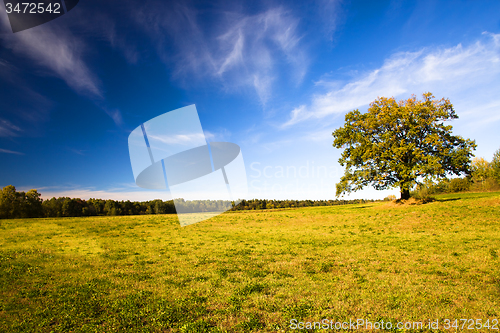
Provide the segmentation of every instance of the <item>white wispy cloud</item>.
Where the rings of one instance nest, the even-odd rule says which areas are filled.
[[[13,151],[5,149],[1,149],[0,147],[0,153],[14,154],[19,155],[25,155],[25,154],[21,152]]]
[[[94,187],[85,187],[74,184],[61,185],[55,186],[25,186],[18,189],[20,191],[27,191],[31,189],[36,189],[44,200],[54,197],[63,197],[78,198],[86,200],[91,198],[116,200],[145,201],[157,199],[170,200],[171,196],[170,192],[164,191],[145,190],[137,187],[136,183],[120,183],[110,187],[101,189],[97,189]]]
[[[1,65],[2,69],[9,68],[10,66],[10,64],[5,61],[1,59],[0,60],[0,67]]]
[[[148,139],[151,145],[160,143],[171,145],[186,145],[190,146],[197,143],[205,141],[205,137],[203,133],[191,133],[187,134],[163,135],[154,135],[148,134]]]
[[[342,2],[341,0],[318,0],[317,4],[319,16],[323,22],[323,28],[324,32],[328,38],[328,39],[333,40],[333,36],[338,24],[339,18],[343,17],[340,15],[342,12],[341,6]]]
[[[43,125],[48,121],[50,110],[54,104],[49,99],[32,89],[29,84],[20,74],[21,70],[13,64],[5,61],[0,61],[0,78],[6,86],[15,87],[15,90],[10,92],[3,97],[0,101],[1,118],[0,119],[0,137],[36,136],[40,135]]]
[[[120,200],[141,201],[147,201],[156,199],[167,200],[171,200],[171,194],[166,191],[116,191],[104,190],[82,189],[60,190],[50,190],[44,191],[42,187],[37,190],[41,193],[41,197],[45,200],[54,197],[65,197],[78,198],[86,200],[93,198],[108,200],[107,199],[122,201]]]
[[[86,200],[92,198],[108,200],[127,201],[127,200],[140,202],[158,199],[165,201],[172,200],[173,198],[171,193],[167,191],[148,191],[144,190],[140,191],[118,191],[104,190],[82,189],[46,191],[42,188],[37,188],[43,200],[51,199],[53,197],[63,197],[78,198]],[[203,200],[208,199],[212,200],[225,199],[227,198],[227,190],[223,191],[210,189],[193,192],[175,192],[175,198],[182,198],[186,200]],[[21,188],[18,190],[27,191],[32,188]]]
[[[198,12],[184,4],[177,3],[166,7],[156,6],[156,11],[141,9],[134,14],[135,20],[149,35],[156,43],[160,56],[165,62],[175,62],[175,76],[180,79],[207,77],[218,80],[227,92],[247,87],[252,87],[263,105],[271,96],[273,82],[278,75],[278,65],[289,64],[291,79],[298,84],[303,78],[310,63],[298,30],[299,20],[283,7],[271,8],[254,15],[247,15],[237,12],[223,12],[215,13],[219,23],[210,27],[201,26]],[[172,50],[167,47],[170,38],[176,49],[176,54],[172,56]]]
[[[301,82],[307,70],[309,59],[301,43],[301,37],[298,30],[299,21],[288,11],[282,7],[269,9],[256,15],[248,16],[233,15],[231,22],[226,26],[226,32],[217,38],[219,48],[215,50],[212,57],[218,69],[216,74],[225,80],[229,80],[230,84],[245,85],[253,86],[261,101],[264,105],[269,99],[272,92],[273,82],[279,74],[276,68],[283,58],[293,73],[291,79],[297,83]]]
[[[123,119],[122,114],[120,110],[116,108],[112,108],[108,106],[106,102],[101,100],[97,100],[99,101],[95,101],[95,104],[102,110],[113,120],[116,125],[121,126],[123,123]]]
[[[81,55],[85,49],[84,43],[73,35],[66,29],[59,29],[55,30],[52,25],[43,25],[36,28],[23,31],[13,34],[3,34],[2,39],[6,46],[15,52],[29,58],[34,62],[47,68],[55,75],[64,80],[70,87],[83,94],[102,97],[99,80],[90,70],[81,57]]]
[[[491,120],[498,119],[497,112],[493,112],[487,105],[497,105],[500,100],[498,93],[500,86],[500,35],[484,33],[484,38],[469,46],[458,45],[446,48],[428,48],[413,52],[397,53],[388,58],[381,67],[368,72],[345,84],[339,88],[335,88],[325,93],[314,95],[309,105],[302,105],[297,107],[290,112],[290,118],[282,126],[287,127],[304,121],[308,119],[319,119],[330,115],[343,113],[367,105],[378,97],[383,96],[387,97],[413,93],[420,94],[427,91],[431,91],[437,96],[453,97],[452,102],[456,101],[460,104],[464,97],[473,98],[475,107],[485,106],[476,110],[482,114],[482,120],[487,119]],[[333,82],[332,87],[338,86],[338,82]],[[476,93],[482,94],[481,99]]]
[[[204,135],[206,139],[208,142],[223,141],[228,141],[231,136],[232,135],[230,131],[225,128],[221,128],[216,131],[212,131],[204,130]]]
[[[158,199],[166,201],[173,199],[173,194],[169,191],[164,190],[160,191],[139,189],[133,182],[112,188],[108,188],[99,190],[91,187],[65,186],[61,187],[23,187],[18,189],[26,192],[33,188],[36,188],[41,195],[42,199],[46,200],[55,197],[63,197],[78,198],[86,200],[93,198],[108,200],[107,199],[122,201],[148,201]],[[175,198],[183,198],[187,200],[212,199],[223,199],[227,197],[227,191],[224,186],[223,191],[208,187],[210,188],[206,189],[193,191],[187,187],[183,192],[177,189],[175,193]]]
[[[98,77],[89,67],[83,58],[88,50],[87,42],[71,33],[71,29],[56,22],[50,24],[46,24],[30,29],[18,32],[14,34],[8,33],[0,35],[0,39],[6,48],[10,49],[16,54],[31,60],[35,66],[44,69],[45,72],[39,71],[39,73],[56,76],[66,82],[66,84],[76,92],[91,99],[119,126],[123,123],[120,110],[108,108],[104,99],[101,83]],[[0,25],[6,26],[8,23],[5,16],[0,16]]]
[[[4,119],[0,119],[0,137],[10,137],[19,136],[23,131],[21,128],[13,124],[9,121]]]

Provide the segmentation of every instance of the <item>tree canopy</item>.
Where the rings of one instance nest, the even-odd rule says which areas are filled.
[[[483,158],[481,157],[477,157],[472,160],[472,165],[471,165],[473,173],[472,177],[474,182],[479,182],[484,183],[484,181],[488,178],[492,176],[492,169],[490,163]]]
[[[450,101],[444,98],[438,100],[430,93],[425,93],[422,100],[418,100],[414,94],[407,100],[397,101],[393,98],[381,97],[373,101],[365,114],[356,109],[346,114],[344,126],[332,132],[335,148],[345,148],[338,162],[345,168],[345,172],[337,186],[337,196],[361,189],[370,185],[378,190],[399,187],[402,199],[408,199],[412,188],[423,179],[436,179],[443,178],[451,174],[460,175],[470,175],[472,151],[476,149],[475,141],[452,135],[452,125],[445,125],[445,121],[458,118]]]
[[[4,187],[0,192],[0,218],[23,217],[37,217],[41,215],[42,209],[42,200],[39,193],[34,189],[29,190],[27,193],[23,192],[17,192],[14,186],[10,185]]]

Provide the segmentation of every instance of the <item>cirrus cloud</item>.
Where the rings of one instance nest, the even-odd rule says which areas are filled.
[[[174,77],[182,81],[191,82],[195,78],[209,78],[222,84],[224,90],[231,91],[247,87],[252,87],[263,105],[270,99],[274,81],[279,75],[278,67],[286,64],[290,70],[291,80],[299,84],[307,71],[309,60],[298,29],[299,21],[291,12],[283,7],[271,8],[252,15],[226,10],[212,12],[218,24],[209,26],[202,25],[200,17],[202,13],[182,3],[165,6],[155,3],[156,11],[150,11],[147,6],[135,11],[134,20],[149,36],[155,42],[160,58],[165,62],[175,64]]]
[[[454,97],[460,104],[464,94],[476,97],[471,99],[476,110],[475,116],[481,113],[480,119],[498,120],[497,109],[490,107],[499,105],[498,91],[500,87],[500,34],[482,33],[486,38],[481,39],[469,46],[457,45],[453,47],[433,49],[427,48],[414,52],[407,52],[397,53],[388,58],[381,67],[368,72],[341,86],[322,94],[314,94],[309,105],[301,105],[292,110],[288,121],[282,124],[283,128],[311,119],[320,119],[330,115],[339,114],[367,105],[380,96],[400,96],[404,94],[425,92],[430,91],[439,96]],[[328,86],[328,82],[321,81],[321,85]],[[332,82],[331,86],[338,86],[338,82]]]

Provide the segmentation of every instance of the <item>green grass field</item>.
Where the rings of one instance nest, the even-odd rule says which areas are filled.
[[[417,206],[398,206],[392,203],[379,203],[269,211],[228,212],[207,221],[181,228],[175,215],[0,220],[0,332],[247,332],[290,331],[290,320],[311,321],[329,320],[346,321],[362,318],[374,321],[419,321],[469,318],[487,320],[500,319],[500,192],[456,194],[437,197],[437,201]]]

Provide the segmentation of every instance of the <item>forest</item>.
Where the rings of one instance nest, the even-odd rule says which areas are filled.
[[[43,200],[40,193],[34,188],[26,192],[16,190],[14,186],[10,185],[3,188],[0,194],[0,218],[6,219],[13,218],[67,217],[94,216],[110,216],[156,214],[176,214],[176,209],[173,200],[163,201],[159,199],[141,202],[108,200],[91,198],[87,200],[78,198],[62,197]],[[328,206],[363,203],[374,200],[357,199],[353,200],[273,200],[261,199],[243,200],[237,204],[221,200],[199,200],[187,201],[183,199],[175,199],[182,208],[182,213],[225,211],[228,206],[234,208],[230,210],[249,210],[278,209],[317,206]]]
[[[229,210],[257,210],[280,209],[319,206],[332,206],[350,204],[356,204],[377,201],[363,199],[345,200],[341,199],[329,200],[280,200],[260,199],[242,200],[238,203],[221,200],[191,200],[177,199],[166,201],[158,199],[143,202],[107,200],[91,198],[87,200],[78,198],[60,197],[43,200],[40,193],[34,188],[26,192],[16,190],[15,186],[9,185],[3,188],[0,193],[0,218],[4,219],[15,218],[71,217],[90,216],[110,216],[156,214],[177,214],[175,200],[182,213],[199,212],[219,212]],[[431,179],[423,180],[412,191],[411,196],[417,198],[428,198],[432,195],[447,193],[496,191],[500,190],[500,149],[494,153],[493,161],[489,162],[483,158],[474,158],[472,162],[472,172],[469,176],[460,178],[445,178],[435,181]],[[396,200],[395,196],[391,195],[383,200]]]

